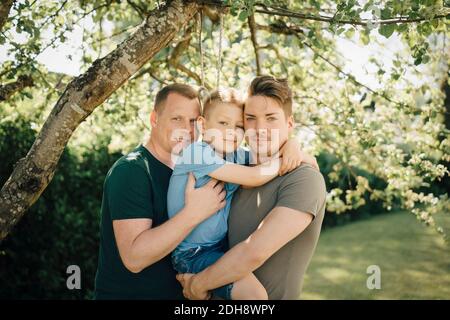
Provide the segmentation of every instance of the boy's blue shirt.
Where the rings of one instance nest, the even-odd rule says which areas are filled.
[[[225,155],[225,159],[218,156],[208,143],[202,141],[192,143],[184,149],[177,160],[169,185],[167,203],[168,216],[170,218],[177,214],[184,206],[185,194],[185,190],[189,173],[192,172],[196,179],[195,188],[200,187],[207,183],[211,178],[208,174],[228,163],[235,163],[244,165],[248,165],[250,161],[249,157],[249,152],[243,148],[238,148],[234,153]],[[177,247],[178,250],[185,250],[202,246],[207,246],[215,244],[225,237],[228,229],[228,217],[233,193],[238,189],[239,185],[231,183],[225,183],[226,197],[226,206],[199,224]]]

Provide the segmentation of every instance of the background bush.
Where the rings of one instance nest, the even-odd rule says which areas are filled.
[[[97,262],[98,248],[99,221],[103,180],[109,168],[121,154],[109,154],[106,140],[102,146],[87,152],[69,149],[64,152],[53,180],[40,198],[26,214],[5,241],[0,244],[0,298],[39,299],[57,299],[88,298],[92,296],[93,286]],[[19,118],[14,120],[0,122],[0,160],[2,164],[0,174],[0,185],[5,182],[12,170],[15,162],[26,154],[34,140],[35,132],[31,127],[31,122]],[[66,286],[66,268],[71,264],[79,265],[82,274],[81,290],[68,290]]]

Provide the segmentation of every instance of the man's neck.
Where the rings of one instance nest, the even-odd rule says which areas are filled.
[[[174,165],[172,161],[171,154],[171,153],[164,150],[159,144],[154,141],[155,139],[151,136],[144,145],[144,146],[156,159],[170,168],[173,169]]]

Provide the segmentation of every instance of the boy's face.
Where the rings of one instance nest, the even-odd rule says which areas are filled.
[[[210,110],[206,118],[202,117],[198,118],[203,130],[203,140],[211,145],[218,153],[227,153],[234,152],[242,142],[244,136],[243,121],[243,110],[234,104],[230,103],[223,103],[217,102]]]

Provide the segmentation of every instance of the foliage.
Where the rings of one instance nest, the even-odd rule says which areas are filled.
[[[108,135],[96,135],[95,145],[88,149],[85,145],[71,145],[64,153],[54,178],[41,197],[19,223],[7,239],[0,244],[0,280],[3,284],[0,290],[0,298],[7,299],[15,298],[24,299],[77,299],[92,298],[95,272],[97,267],[99,224],[103,185],[103,180],[110,166],[122,153],[109,150],[108,146],[113,143]],[[0,172],[0,184],[4,183],[8,177],[14,164],[25,154],[34,140],[36,133],[31,121],[23,116],[8,116],[0,122],[0,160],[3,165]],[[324,226],[330,227],[342,224],[382,212],[381,203],[367,200],[366,204],[343,215],[329,212],[325,215]],[[337,161],[332,155],[321,154],[318,158],[321,169],[326,177],[328,186],[349,190],[348,179],[343,179],[336,184],[328,180],[327,174]],[[82,271],[81,290],[68,290],[66,286],[66,268],[70,265],[78,265]],[[385,183],[372,176],[360,172],[376,185]]]
[[[255,55],[247,20],[248,16],[255,15],[258,50],[262,72],[288,78],[294,90],[296,103],[294,113],[299,134],[309,130],[315,137],[304,147],[315,154],[326,152],[338,159],[329,176],[330,182],[339,179],[347,169],[353,176],[357,167],[387,182],[381,189],[362,176],[356,176],[352,191],[346,194],[339,188],[330,189],[329,207],[338,212],[355,209],[365,202],[368,194],[373,201],[382,200],[388,210],[396,199],[400,199],[402,207],[412,211],[428,224],[434,224],[432,216],[437,211],[449,212],[449,200],[446,192],[434,193],[433,184],[448,180],[450,154],[449,126],[444,125],[449,113],[443,102],[445,97],[441,84],[449,79],[448,21],[444,18],[449,12],[448,3],[436,0],[382,1],[343,0],[339,1],[280,1],[209,1],[221,5],[224,22],[222,85],[244,88],[255,73]],[[82,28],[83,45],[69,54],[71,59],[81,59],[83,72],[96,59],[106,54],[127,37],[150,11],[161,4],[157,1],[81,1],[45,2],[17,1],[1,34],[3,46],[11,54],[0,69],[0,82],[30,73],[37,79],[35,88],[24,90],[2,106],[10,111],[23,109],[24,102],[44,111],[35,126],[40,127],[70,77],[50,73],[36,58],[49,47],[60,47],[75,29]],[[109,132],[112,137],[111,150],[127,150],[148,128],[148,117],[155,92],[165,83],[180,81],[199,84],[192,74],[200,75],[200,56],[198,48],[198,21],[192,21],[186,32],[182,32],[172,45],[163,50],[124,86],[113,94],[78,130],[71,143],[89,146],[100,132]],[[345,70],[346,61],[336,46],[336,41],[344,41],[350,45],[383,49],[387,43],[384,36],[398,42],[398,49],[371,55],[367,68],[378,83],[378,88],[374,88]],[[205,14],[202,33],[206,83],[212,86],[216,76],[219,23],[215,16]],[[189,42],[178,60],[191,74],[170,63],[177,46],[187,38]],[[399,23],[384,23],[392,19]]]
[[[387,1],[325,0],[291,1],[213,0],[203,1],[221,5],[220,11],[224,18],[221,85],[244,89],[257,72],[255,50],[247,19],[254,14],[256,26],[257,50],[262,72],[289,79],[295,94],[294,116],[297,126],[296,133],[304,143],[304,148],[318,156],[329,189],[327,225],[334,225],[366,213],[405,208],[427,224],[436,225],[433,216],[440,212],[448,214],[450,207],[448,196],[450,151],[449,54],[449,1],[429,0]],[[95,264],[91,256],[95,251],[101,184],[109,166],[121,151],[131,150],[149,130],[149,114],[156,91],[166,83],[178,81],[199,85],[201,70],[198,21],[193,20],[170,45],[159,53],[118,90],[77,129],[62,158],[53,182],[3,246],[6,256],[0,260],[3,280],[15,274],[24,279],[32,274],[32,268],[47,270],[45,275],[33,275],[32,282],[45,284],[47,292],[30,290],[30,296],[55,297],[61,278],[50,279],[55,273],[64,276],[65,271],[59,268],[72,258],[82,265],[86,260],[90,278]],[[15,162],[25,155],[39,129],[72,76],[50,71],[39,59],[52,48],[63,48],[69,62],[81,63],[81,74],[97,59],[103,57],[131,34],[150,11],[160,6],[160,1],[128,0],[28,1],[16,1],[0,34],[0,84],[12,82],[21,75],[32,75],[35,85],[19,92],[7,101],[0,103],[1,183],[7,179]],[[219,22],[213,10],[203,14],[202,44],[204,56],[205,82],[211,87],[215,85],[218,52]],[[370,84],[347,68],[348,60],[338,48],[343,45],[353,48],[369,50],[368,62],[364,67],[375,80]],[[178,58],[183,70],[171,63],[176,47],[186,40],[188,44]],[[16,263],[31,265],[17,272]],[[81,36],[81,43],[71,43],[75,34]],[[11,287],[5,286],[1,294],[12,294]],[[64,253],[62,242],[70,248]]]
[[[9,237],[0,244],[0,278],[1,284],[0,295],[1,299],[75,299],[92,297],[93,286],[98,254],[98,242],[100,209],[103,181],[106,172],[120,154],[107,152],[108,137],[104,137],[89,153],[71,148],[64,152],[54,179],[37,202],[20,222]],[[31,127],[30,121],[22,118],[0,121],[0,160],[3,164],[0,173],[0,182],[4,183],[11,171],[14,163],[27,152],[33,141],[36,133]],[[81,270],[81,290],[68,290],[66,286],[66,268],[70,265],[78,265]]]

